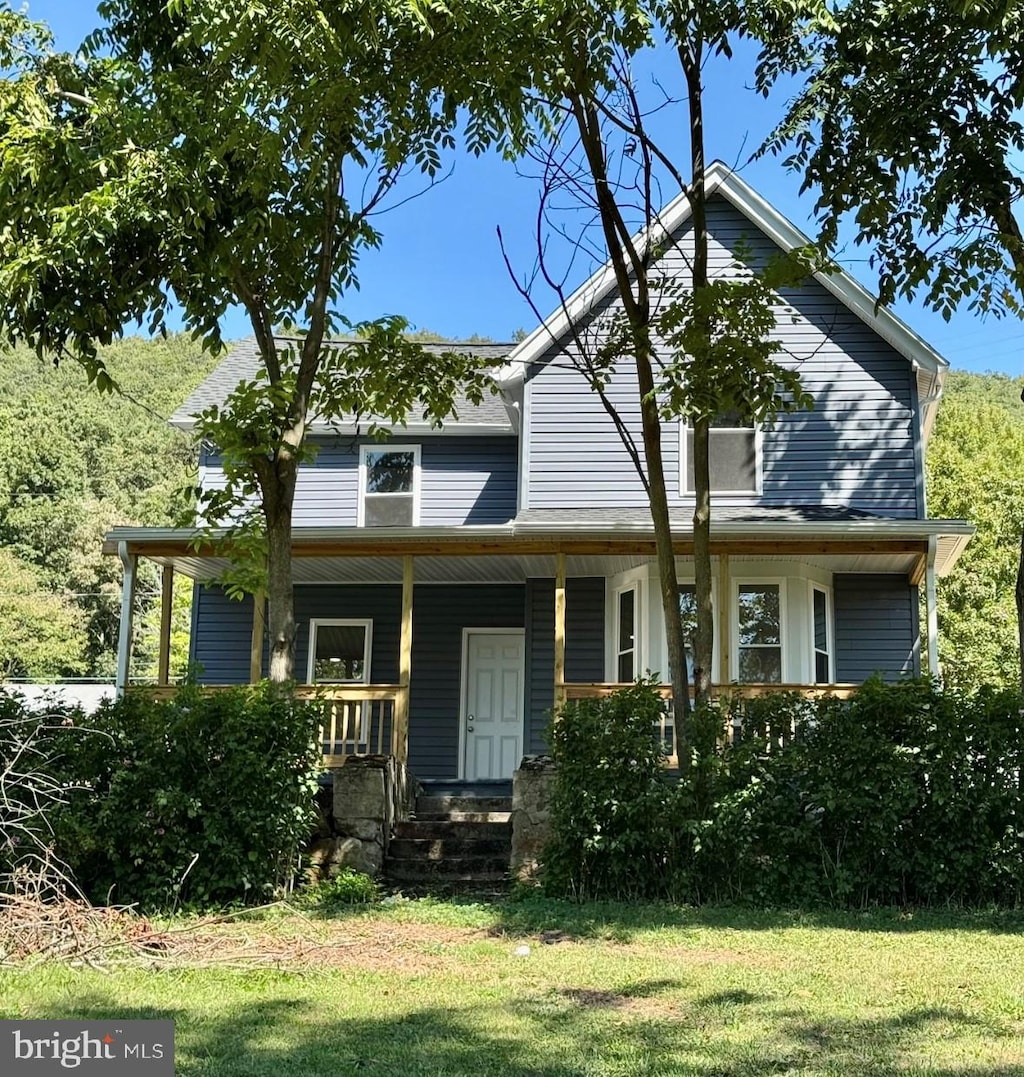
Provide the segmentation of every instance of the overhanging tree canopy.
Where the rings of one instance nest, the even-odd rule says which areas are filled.
[[[172,306],[208,346],[220,345],[220,321],[232,304],[244,306],[260,348],[263,369],[257,382],[241,389],[227,409],[205,417],[200,431],[226,447],[233,468],[235,500],[257,491],[265,534],[272,678],[291,678],[294,645],[290,537],[296,474],[313,410],[329,419],[337,408],[399,422],[414,396],[426,416],[440,423],[452,410],[456,387],[479,396],[487,377],[459,355],[425,359],[418,347],[402,340],[399,318],[352,327],[340,310],[346,289],[357,286],[357,258],[382,239],[374,221],[404,171],[436,177],[443,152],[454,145],[460,107],[470,106],[465,139],[474,153],[512,137],[521,123],[515,69],[501,47],[487,47],[487,35],[515,33],[515,24],[482,8],[462,12],[403,0],[357,0],[327,5],[308,0],[285,0],[269,7],[244,0],[177,0],[166,6],[141,0],[110,0],[99,8],[108,25],[94,35],[83,57],[53,53],[45,30],[0,7],[0,63],[8,73],[0,88],[0,198],[8,224],[0,236],[0,334],[29,342],[41,354],[79,359],[102,388],[111,386],[95,350],[134,320],[159,330]],[[282,356],[272,333],[282,323],[303,330],[302,346]],[[329,348],[332,333],[354,330],[362,345]],[[229,497],[219,503],[226,519],[234,509]]]

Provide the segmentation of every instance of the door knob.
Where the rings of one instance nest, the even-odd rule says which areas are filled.
[[[473,726],[472,724],[474,720],[474,716],[470,713],[467,717],[467,727],[469,732],[473,732]]]

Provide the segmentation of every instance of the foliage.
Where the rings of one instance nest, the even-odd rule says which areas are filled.
[[[333,908],[355,905],[367,905],[376,903],[381,897],[379,885],[371,877],[349,868],[342,868],[335,876],[303,889],[296,896],[296,902],[300,908],[311,909],[328,913]]]
[[[0,400],[0,543],[27,568],[12,568],[4,592],[14,592],[14,579],[36,578],[42,594],[28,602],[27,615],[40,625],[49,620],[63,626],[68,641],[65,670],[30,657],[29,640],[12,651],[13,632],[4,639],[22,676],[49,677],[58,673],[105,676],[113,671],[120,601],[120,563],[101,554],[102,534],[115,524],[170,525],[176,517],[175,496],[196,472],[196,451],[190,439],[167,425],[165,419],[212,367],[213,359],[183,335],[150,341],[130,337],[98,353],[122,393],[100,397],[76,365],[43,363],[25,347],[0,355],[6,385]],[[145,621],[158,585],[153,567],[143,567],[139,591],[141,633],[137,652],[141,674],[155,661],[156,626]],[[188,655],[180,628],[188,625],[188,585],[176,590],[176,645],[171,654],[175,672],[184,673]]]
[[[0,643],[0,682],[12,679],[32,679],[44,681],[81,674],[84,669],[86,638],[79,621],[76,608],[60,594],[51,593],[44,589],[37,572],[6,549],[0,549],[0,623],[3,627]]]
[[[51,702],[46,707],[32,707],[15,691],[0,691],[0,805],[0,894],[17,885],[9,873],[20,871],[38,890],[38,896],[49,897],[48,888],[62,885],[61,865],[55,862],[52,853],[52,828],[59,805],[65,802],[67,790],[60,776],[61,755],[75,744],[68,734],[69,729],[87,729],[83,712],[77,707]]]
[[[403,171],[412,169],[433,183],[469,106],[465,135],[471,152],[506,144],[521,129],[519,83],[504,51],[483,46],[513,29],[490,4],[466,13],[407,0],[355,0],[340,6],[285,0],[267,8],[250,0],[180,0],[154,10],[142,0],[105,0],[99,11],[106,22],[76,58],[52,52],[46,33],[3,7],[0,36],[9,71],[0,95],[0,194],[9,222],[0,237],[0,335],[21,338],[42,353],[73,354],[102,386],[109,379],[94,351],[133,318],[159,329],[172,304],[194,335],[212,348],[220,344],[220,321],[229,305],[242,305],[250,319],[265,370],[257,383],[240,388],[227,412],[205,415],[202,431],[226,451],[228,487],[244,502],[256,494],[266,545],[243,534],[241,554],[262,554],[266,561],[271,678],[282,682],[292,675],[295,633],[290,536],[296,478],[311,414],[337,420],[336,401],[353,413],[405,418],[388,393],[400,387],[416,394],[429,418],[443,421],[453,410],[452,386],[465,363],[427,362],[396,317],[354,327],[339,309],[346,291],[358,285],[357,260],[382,241],[375,222]],[[273,327],[302,328],[302,342],[280,353]],[[366,347],[329,345],[332,334],[356,330]],[[234,433],[240,427],[252,436],[247,446]]]
[[[1020,537],[1024,525],[1024,407],[1020,400],[1024,379],[993,375],[973,375],[954,372],[948,376],[945,394],[928,448],[927,469],[929,514],[941,518],[964,518],[976,524],[977,530],[950,576],[939,581],[940,659],[945,680],[970,688],[986,683],[1011,687],[1018,680],[1017,626],[1013,595]]]
[[[821,188],[818,202],[826,244],[835,245],[840,219],[852,215],[858,241],[872,247],[882,303],[923,291],[929,304],[947,317],[963,301],[973,308],[1018,311],[1024,286],[1024,249],[1012,209],[1021,193],[1014,158],[1024,147],[1020,86],[1023,69],[1020,50],[1021,10],[1015,0],[967,6],[951,0],[903,0],[881,7],[868,0],[855,2],[824,8],[809,25],[804,49],[795,50],[782,64],[805,78],[804,86],[768,146],[776,152],[792,148],[787,163],[805,172],[805,185]],[[900,102],[898,109],[879,108],[881,101]]]
[[[84,788],[74,794],[57,827],[57,846],[83,890],[95,899],[137,903],[149,908],[182,905],[209,906],[235,901],[258,901],[289,884],[298,866],[299,851],[310,830],[320,757],[314,738],[320,717],[316,707],[300,704],[272,686],[264,685],[203,694],[196,686],[182,687],[170,701],[156,701],[139,692],[101,706],[91,723],[103,736],[88,739],[67,761],[66,778]]]
[[[650,682],[641,681],[606,698],[571,701],[561,708],[548,730],[548,741],[556,767],[551,806],[552,840],[543,855],[543,879],[546,892],[587,900],[595,898],[639,899],[665,895],[671,842],[667,809],[672,794],[664,774],[664,752],[656,729],[665,704]]]
[[[1024,700],[1016,693],[985,687],[969,695],[924,680],[886,685],[876,679],[865,684],[851,700],[810,700],[782,693],[696,712],[691,761],[675,786],[667,783],[655,733],[660,701],[645,683],[609,698],[566,706],[551,733],[557,771],[552,817],[553,838],[545,857],[545,884],[552,893],[618,898],[657,893],[692,902],[735,901],[796,907],[948,904],[1021,906],[1024,898]]]
[[[1024,796],[1019,779],[1024,770],[1021,736],[1024,720],[1020,695],[984,687],[971,696],[924,681],[886,685],[877,680],[866,683],[848,704],[831,698],[813,703],[787,695],[742,703],[743,730],[737,742],[714,753],[711,809],[692,825],[695,838],[687,868],[691,896],[703,900],[746,900],[761,904],[855,906],[882,904],[1020,904],[1024,896]]]

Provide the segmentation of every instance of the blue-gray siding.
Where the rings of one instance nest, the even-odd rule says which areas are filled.
[[[395,445],[420,444],[421,452],[420,524],[425,525],[504,524],[516,514],[517,438],[510,436],[455,436],[403,437],[398,430],[392,440]],[[321,441],[315,459],[300,470],[296,493],[293,522],[295,526],[353,526],[357,523],[359,450],[369,439],[341,438]],[[202,458],[204,487],[217,489],[224,481],[216,454]]]
[[[222,589],[195,583],[193,592],[192,625],[190,644],[190,665],[196,670],[199,683],[216,684],[243,684],[249,682],[253,613],[253,600],[249,596],[238,602],[228,598]]]
[[[548,723],[553,702],[554,666],[554,581],[550,579],[529,579],[526,586],[527,632],[526,645],[527,651],[526,695],[527,713],[527,753],[546,752],[543,734]],[[566,585],[566,680],[570,682],[602,682],[605,678],[605,619],[604,614],[605,582],[604,578],[569,578]]]
[[[920,673],[918,590],[908,582],[906,576],[895,574],[836,574],[833,579],[836,632],[836,676],[839,683],[859,683],[878,672],[886,681]]]
[[[800,371],[803,387],[815,398],[815,409],[782,416],[762,437],[763,494],[728,498],[730,504],[769,505],[835,504],[909,519],[924,514],[919,499],[916,383],[910,364],[820,284],[812,283],[786,293],[774,335],[784,348],[777,358]],[[645,506],[647,502],[632,464],[599,400],[555,346],[547,353],[554,361],[534,367],[528,387],[527,494],[524,508]],[[729,275],[735,246],[743,240],[761,260],[775,251],[773,244],[725,200],[716,198],[709,206],[712,273]],[[640,433],[635,373],[622,361],[607,392],[633,430]],[[665,424],[663,450],[671,504],[687,504],[680,485],[680,444],[677,424]],[[686,234],[663,261],[664,272],[685,275],[690,244]],[[617,306],[609,299],[601,315]]]

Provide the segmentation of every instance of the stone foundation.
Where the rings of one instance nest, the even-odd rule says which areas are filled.
[[[513,776],[512,845],[510,869],[512,877],[518,881],[528,883],[537,882],[541,854],[550,837],[550,805],[555,767],[549,756],[526,756]]]
[[[308,853],[310,881],[318,881],[332,877],[347,868],[375,877],[380,875],[395,822],[410,818],[419,785],[405,766],[389,755],[348,756],[343,765],[331,771],[332,784],[328,803],[321,802],[321,818]]]

